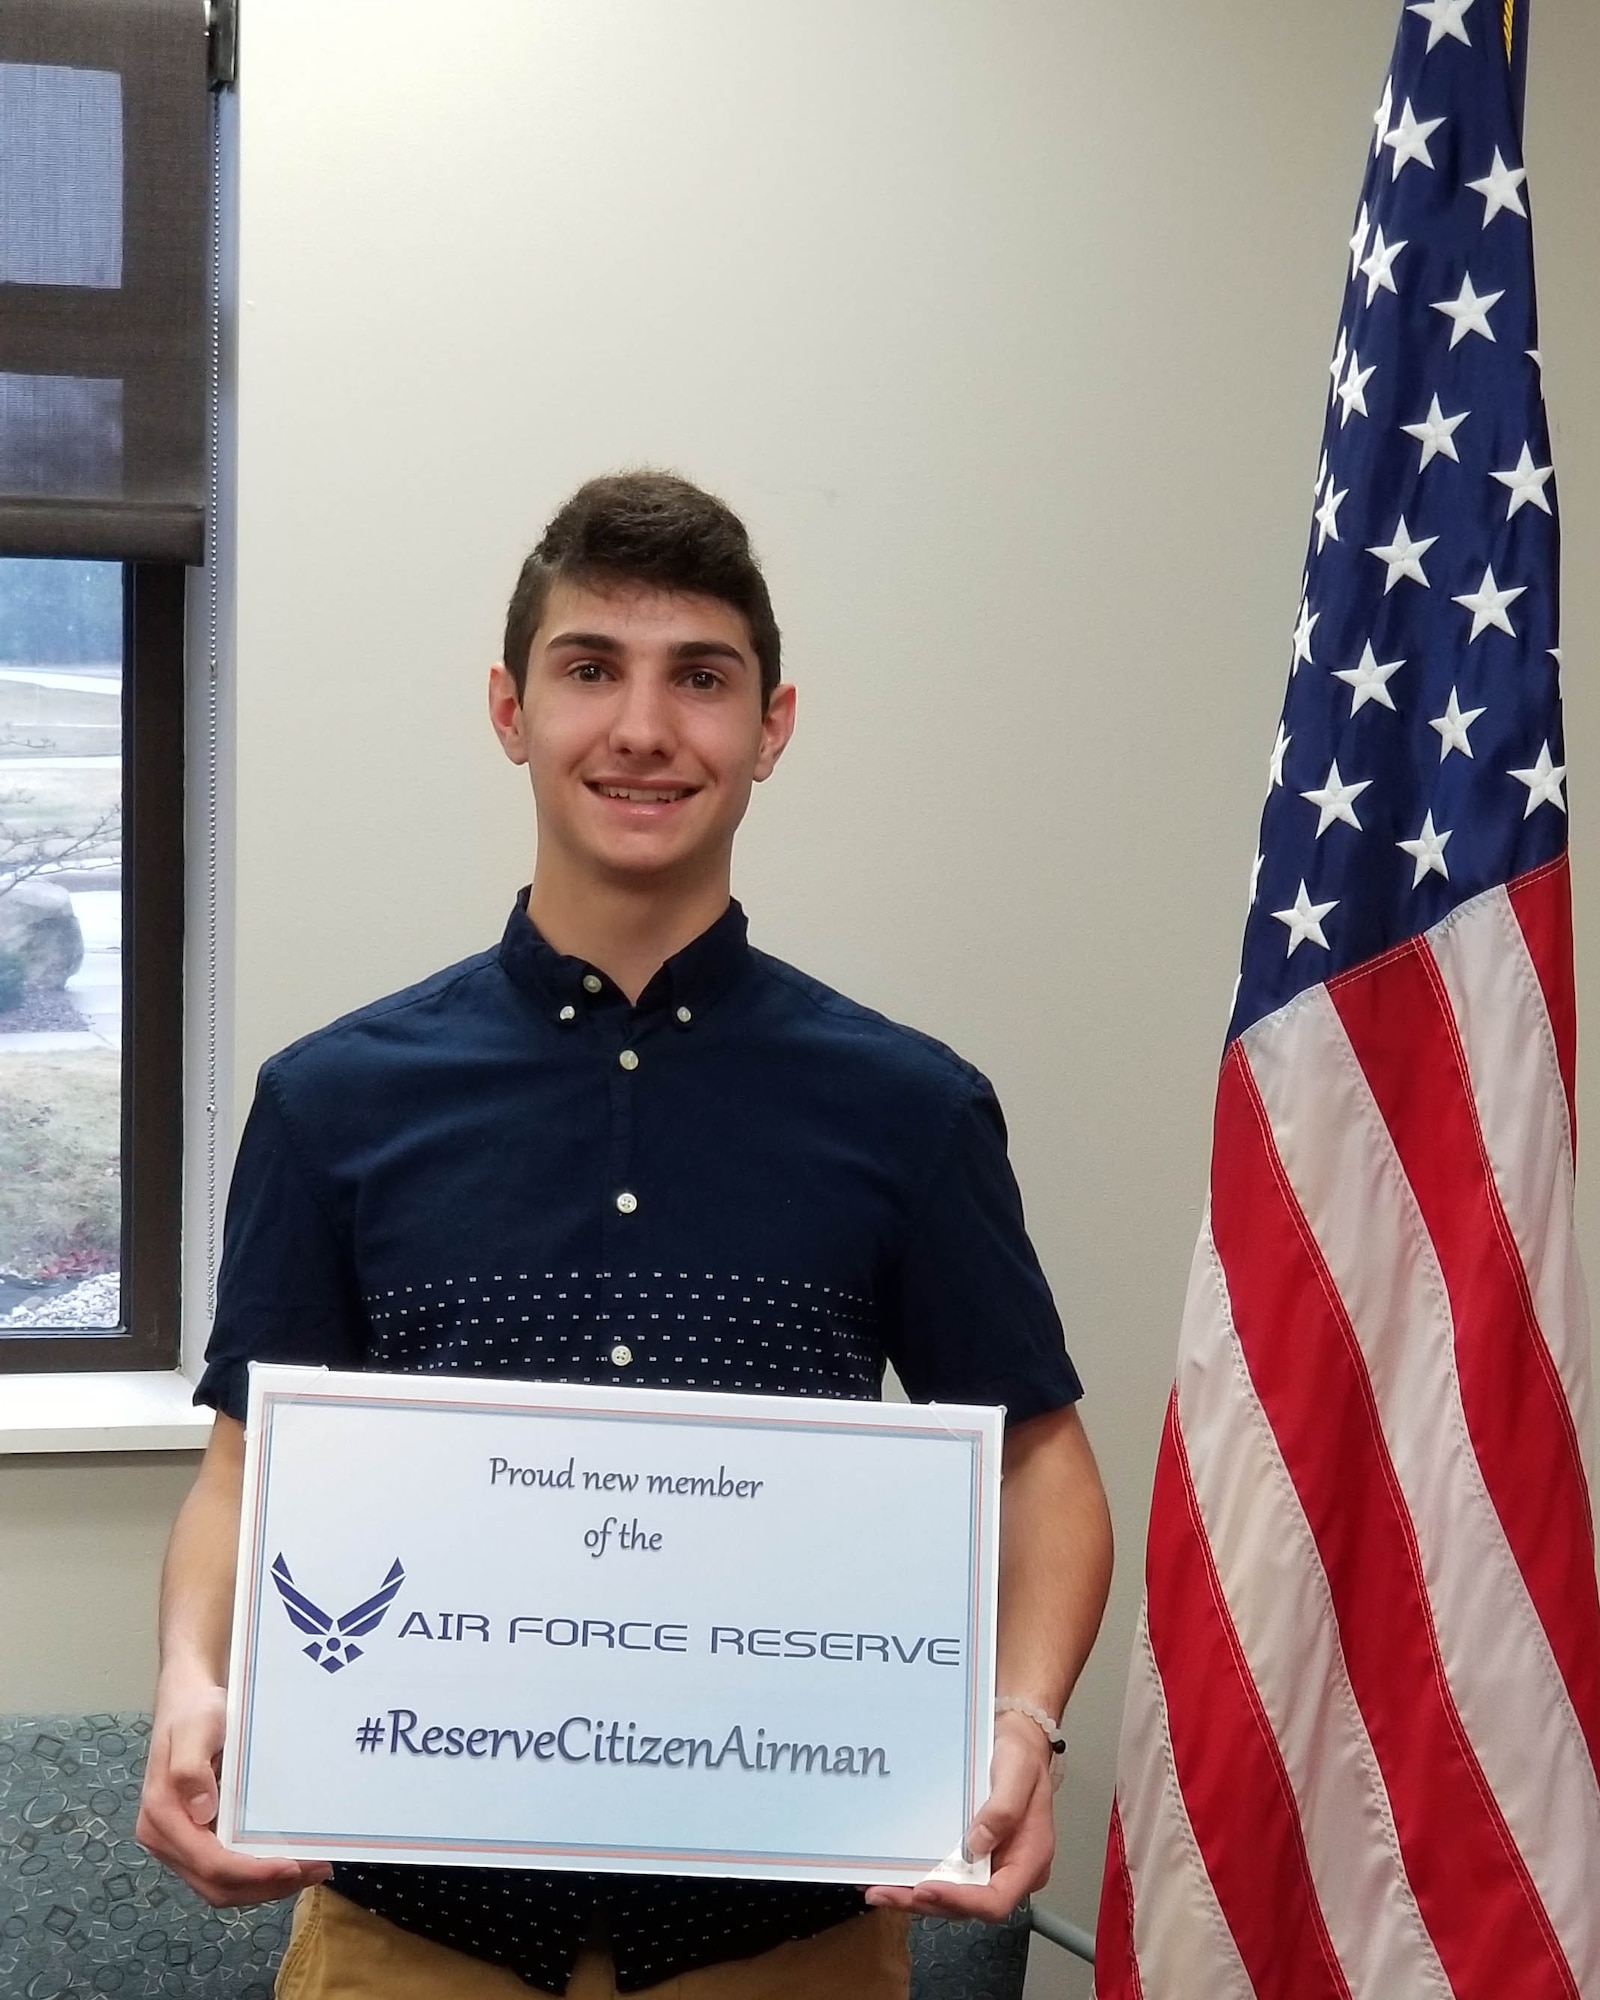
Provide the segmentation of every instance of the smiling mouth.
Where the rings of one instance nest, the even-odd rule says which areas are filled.
[[[599,796],[622,802],[651,805],[676,803],[693,796],[696,788],[636,788],[590,782],[589,788]]]

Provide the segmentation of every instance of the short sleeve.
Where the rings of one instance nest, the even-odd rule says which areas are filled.
[[[896,1372],[913,1401],[958,1401],[1003,1405],[1012,1423],[1070,1404],[1082,1395],[1081,1383],[1065,1349],[1062,1326],[1025,1227],[1021,1197],[1008,1157],[1004,1120],[991,1087],[979,1077],[958,1110],[891,1282],[885,1341]]]
[[[314,1190],[269,1077],[264,1072],[243,1134],[228,1197],[214,1324],[195,1400],[244,1420],[250,1360],[336,1367],[360,1367],[365,1343],[365,1322],[354,1286],[348,1249],[328,1210]]]

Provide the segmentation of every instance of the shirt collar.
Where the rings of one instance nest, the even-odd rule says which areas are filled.
[[[687,1019],[708,1007],[735,982],[750,958],[747,917],[737,901],[731,899],[724,913],[706,930],[666,961],[642,991],[635,1011],[642,1014],[666,1007],[680,1012],[679,1019]],[[510,980],[557,1013],[566,1006],[581,1010],[615,1003],[623,997],[609,976],[580,957],[561,954],[544,938],[527,914],[529,887],[518,894],[498,950],[499,963]]]

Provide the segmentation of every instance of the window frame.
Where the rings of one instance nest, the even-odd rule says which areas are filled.
[[[123,829],[121,1153],[122,1200],[121,1323],[114,1329],[0,1329],[0,1375],[176,1369],[180,1362],[184,1093],[185,568],[174,561],[123,564]]]

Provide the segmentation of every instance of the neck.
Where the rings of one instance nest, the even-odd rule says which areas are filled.
[[[558,952],[583,959],[608,976],[633,1003],[665,961],[692,942],[724,914],[731,896],[726,866],[708,879],[682,884],[568,878],[565,871],[545,864],[543,855],[536,867],[527,913],[547,942]]]

